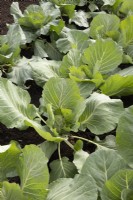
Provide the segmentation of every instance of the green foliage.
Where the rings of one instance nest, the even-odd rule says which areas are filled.
[[[107,181],[103,189],[101,195],[102,193],[102,199],[105,200],[120,200],[122,195],[123,190],[127,189],[131,189],[132,191],[133,187],[133,170],[127,169],[123,170],[121,170],[116,173],[111,179]]]
[[[111,76],[110,76],[100,88],[103,93],[109,96],[127,96],[133,94],[133,77],[132,75],[122,76],[118,74],[116,74]]]
[[[97,191],[95,183],[92,177],[88,175],[78,175],[73,179],[69,178],[65,179],[66,178],[60,179],[52,183],[49,188],[50,190],[49,194],[48,195],[47,200],[51,200],[49,199],[55,200],[62,199],[67,200],[68,198],[70,199],[77,200],[82,199],[86,200],[88,199],[93,200],[97,200]]]
[[[118,121],[123,111],[123,106],[121,101],[117,99],[111,99],[107,96],[102,94],[94,93],[86,100],[86,107],[84,111],[80,117],[79,122],[80,120],[80,130],[81,130],[85,131],[87,127],[93,134],[99,135],[108,132],[112,130],[116,127],[116,123],[118,123]]]
[[[123,114],[120,119],[116,133],[117,133],[116,138],[117,143],[117,147],[119,152],[124,158],[126,161],[127,159],[128,164],[132,166],[133,168],[133,162],[132,149],[133,139],[132,134],[133,136],[132,125],[133,108],[133,106],[132,106],[128,108],[127,108]]]
[[[86,49],[85,49],[83,57],[83,61],[87,64],[93,76],[94,75],[99,71],[103,74],[105,74],[114,70],[118,67],[119,63],[120,65],[122,61],[122,50],[116,43],[111,40],[103,40],[99,39],[101,40],[96,40],[96,42],[90,46]]]
[[[42,0],[36,5],[30,5],[22,13],[17,2],[13,2],[10,10],[15,23],[8,25],[8,31],[6,35],[0,36],[0,64],[1,68],[0,79],[0,122],[8,128],[16,128],[20,130],[26,129],[31,126],[45,141],[37,146],[32,144],[21,148],[17,142],[13,141],[6,145],[0,146],[0,200],[69,200],[133,200],[133,124],[133,105],[125,109],[122,101],[126,97],[133,94],[133,7],[132,0],[89,0],[91,1],[77,0],[72,1],[66,0]],[[39,108],[30,103],[32,100],[28,91],[27,81],[31,80],[42,89],[42,94],[38,100]],[[11,183],[12,178],[17,176],[20,180],[20,184],[15,183]],[[28,54],[29,58],[23,57]],[[66,149],[66,144],[70,150]]]

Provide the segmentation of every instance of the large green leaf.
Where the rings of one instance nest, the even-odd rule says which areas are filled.
[[[0,78],[0,122],[1,122],[7,126],[8,128],[12,128],[16,127],[17,128],[22,129],[26,128],[25,122],[23,121],[27,119],[32,120],[36,117],[37,109],[34,105],[30,104],[30,100],[31,100],[28,92],[16,86],[8,80],[3,78]]]
[[[48,19],[47,19],[46,15],[44,15],[43,9],[38,5],[31,5],[29,6],[28,6],[24,13],[24,15],[18,19],[19,24],[22,26],[33,29],[38,29],[42,27],[43,25],[44,24],[45,24]]]
[[[76,49],[74,49],[70,50],[67,54],[67,55],[64,56],[61,64],[60,71],[63,77],[69,77],[70,67],[74,66],[77,67],[78,67],[83,64],[82,59],[82,55],[80,51]]]
[[[133,190],[129,189],[125,189],[122,191],[121,198],[123,200],[133,200]]]
[[[104,187],[101,193],[102,200],[121,200],[121,195],[123,190],[125,189],[129,189],[133,190],[133,170],[127,169],[123,170],[121,170],[119,171],[106,182]]]
[[[47,131],[46,126],[42,126],[38,123],[34,121],[29,120],[25,120],[25,124],[28,126],[33,127],[40,136],[45,139],[49,141],[51,141],[60,142],[64,140],[64,138],[60,137],[59,136],[54,134],[54,133],[49,130],[51,129],[48,129]]]
[[[130,15],[132,13],[133,15],[133,7],[132,0],[124,0],[120,8],[120,12],[125,13],[123,14]]]
[[[60,160],[55,160],[50,163],[51,172],[50,175],[50,180],[51,182],[56,180],[60,178],[73,178],[77,172],[76,168],[74,164],[67,159],[69,158],[64,157]]]
[[[120,74],[117,74],[110,76],[100,88],[102,92],[103,93],[109,96],[125,96],[133,94],[133,75],[124,76],[118,75]]]
[[[124,1],[125,0],[115,0],[115,2],[112,6],[113,12],[116,14],[120,13],[119,12],[119,10],[121,6]]]
[[[15,63],[16,63],[20,56],[20,48],[18,47],[14,48],[14,49],[9,46],[9,44],[4,44],[1,46],[0,44],[0,66],[11,66]]]
[[[111,99],[107,96],[102,94],[94,93],[86,100],[86,107],[83,113],[80,117],[79,122],[80,120],[80,129],[84,131],[85,131],[87,127],[91,132],[97,135],[99,135],[110,131],[114,129],[123,111],[123,105],[121,100],[115,99]]]
[[[33,79],[32,76],[32,71],[30,66],[29,63],[33,61],[35,62],[36,61],[37,63],[38,59],[39,58],[33,57],[35,58],[28,59],[24,57],[23,58],[19,60],[16,64],[14,64],[10,72],[8,73],[7,74],[7,78],[14,83],[22,87],[26,87],[24,85],[27,80],[31,80]]]
[[[51,184],[49,188],[49,192],[46,200],[69,200],[67,199],[78,200],[97,200],[97,190],[95,182],[91,176],[87,175],[78,175],[73,179],[69,178],[65,178],[59,179]]]
[[[40,148],[34,145],[28,145],[30,146],[25,146],[19,160],[18,165],[18,171],[20,178],[21,183],[20,186],[23,192],[24,196],[31,200],[44,200],[47,194],[47,190],[49,179],[49,174],[47,164],[48,161],[44,154]]]
[[[17,146],[15,142],[12,142],[12,143],[8,145],[0,146],[0,181],[4,181],[2,180],[6,179],[6,177],[7,173],[12,171],[16,166],[16,163],[18,159],[19,155],[21,152],[19,148]]]
[[[92,176],[96,182],[97,185],[99,190],[101,190],[103,187],[106,181],[112,177],[115,173],[126,166],[125,162],[122,158],[116,151],[105,148],[101,149],[99,149],[95,152],[90,155],[87,159],[82,168],[81,173],[82,174],[87,174]]]
[[[22,191],[19,186],[18,184],[14,183],[3,182],[2,186],[3,184],[3,186],[1,190],[0,191],[0,199],[3,200],[19,200],[17,199],[21,200],[25,200],[25,199],[23,195]]]
[[[43,92],[43,101],[45,106],[48,104],[52,104],[52,107],[54,111],[58,111],[58,110],[63,108],[70,109],[74,112],[79,116],[82,112],[84,108],[84,101],[82,97],[80,96],[80,92],[78,87],[76,83],[73,81],[69,79],[57,78],[52,78],[45,84]]]
[[[89,44],[88,43],[88,35],[82,31],[78,30],[71,30],[68,34],[68,41],[69,41],[71,45],[71,49],[72,48],[76,49],[75,48],[81,51],[81,52],[86,48],[87,48]]]
[[[91,69],[92,74],[94,74],[98,71],[102,73],[103,74],[107,73],[111,71],[115,70],[122,61],[122,54],[123,54],[121,49],[114,41],[110,40],[97,40],[97,41],[84,51],[84,54],[83,59],[85,63],[89,65],[90,71]]]
[[[70,18],[72,18],[74,14],[75,10],[75,5],[73,4],[63,4],[59,6],[61,7],[60,8],[62,15],[66,15]]]
[[[130,45],[133,45],[133,15],[132,15],[130,16],[129,16],[123,20],[121,21],[120,26],[120,30],[121,32],[119,42],[123,47],[126,47]]]
[[[119,152],[124,158],[128,163],[130,165],[133,167],[133,106],[127,108],[121,117],[119,121],[117,130],[116,131],[116,137],[117,147]]]
[[[120,22],[120,20],[116,15],[108,14],[104,13],[106,14],[100,14],[95,17],[94,18],[91,23],[90,28],[90,36],[95,39],[99,38],[101,38],[99,37],[104,38],[108,37],[108,33],[109,34],[112,32],[114,32],[118,30]]]
[[[42,97],[42,106],[44,113],[47,108],[48,115],[48,119],[47,124],[50,128],[52,132],[56,130],[59,134],[64,133],[64,131],[70,132],[71,130],[76,131],[79,126],[78,120],[85,107],[85,102],[83,98],[80,94],[80,90],[75,82],[69,79],[57,78],[52,78],[45,84]],[[50,110],[48,109],[48,105],[50,105]],[[51,116],[53,116],[52,118],[51,120]]]

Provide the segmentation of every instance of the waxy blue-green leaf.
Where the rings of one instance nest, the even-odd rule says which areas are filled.
[[[65,178],[59,179],[51,184],[50,184],[49,188],[49,192],[47,197],[46,200],[60,200],[58,199],[66,200],[70,199],[75,200],[82,200],[80,199],[87,200],[97,200],[97,189],[96,184],[94,180],[91,176],[87,175],[77,175],[73,178],[75,179],[69,178]]]
[[[87,48],[89,44],[87,43],[89,43],[88,40],[88,35],[82,31],[78,30],[71,30],[68,34],[68,41],[70,42],[71,46],[71,48],[76,49],[77,49],[82,52],[85,48]]]
[[[78,88],[79,86],[81,96],[83,96],[85,98],[89,97],[89,96],[95,88],[95,84],[91,82],[86,82],[82,81],[84,82],[79,82],[78,84]]]
[[[19,155],[21,152],[19,148],[17,146],[15,142],[10,143],[12,144],[0,146],[0,181],[2,181],[6,179],[6,177],[7,173],[12,171],[16,167],[16,163],[18,159]]]
[[[46,35],[50,30],[53,31],[57,32],[59,34],[62,29],[64,25],[64,23],[62,19],[56,20],[61,14],[60,11],[60,9],[56,7],[50,2],[40,2],[40,5],[30,5],[25,9],[23,15],[19,8],[17,4],[15,4],[15,9],[13,9],[13,4],[12,7],[12,14],[16,23],[16,24],[13,25],[20,24],[21,27],[23,32],[26,37],[27,43],[31,42],[31,41],[36,39],[38,35]],[[15,32],[14,30],[14,34],[16,34]]]
[[[119,74],[121,76],[125,77],[131,75],[133,75],[133,66],[129,66],[131,67],[128,67],[122,70],[120,70],[116,73]]]
[[[44,59],[43,60],[37,61],[35,59],[35,62],[31,60],[31,62],[29,62],[30,66],[31,66],[31,70],[32,76],[35,81],[39,86],[43,87],[45,82],[49,80],[50,78],[55,77],[59,77],[60,73],[59,71],[60,63],[61,62],[57,61]]]
[[[127,108],[121,117],[119,121],[118,126],[116,132],[116,140],[117,148],[122,157],[126,160],[129,165],[133,167],[133,106],[132,106],[128,108]]]
[[[59,38],[61,39],[57,40],[56,45],[57,47],[60,51],[61,52],[65,53],[69,51],[71,49],[77,49],[81,52],[86,48],[89,46],[88,36],[86,32],[85,34],[84,32],[80,30],[75,30],[73,29],[68,31],[66,37],[64,38]],[[64,46],[64,42],[65,44],[67,46]]]
[[[8,44],[13,48],[15,48],[19,46],[27,43],[28,42],[30,41],[27,41],[27,38],[23,30],[19,24],[14,24],[16,23],[9,25],[7,35]]]
[[[122,61],[122,57],[123,53],[122,50],[114,41],[110,40],[97,40],[95,43],[90,46],[84,51],[83,60],[89,67],[93,75],[97,73],[95,72],[99,72],[98,71],[102,73],[103,74],[105,74],[114,70],[118,67],[119,63],[120,65]]]
[[[73,16],[71,20],[70,18],[70,22],[74,22],[76,25],[87,28],[89,27],[88,18],[88,17],[87,13],[81,10],[77,11],[75,11],[74,16]]]
[[[33,80],[31,66],[28,64],[33,61],[36,62],[39,60],[40,60],[40,59],[36,57],[29,59],[28,59],[24,57],[23,58],[19,60],[16,64],[14,64],[10,72],[8,73],[7,74],[7,78],[12,82],[19,86],[23,87],[27,87],[24,85],[26,81],[31,80]]]
[[[44,153],[47,158],[50,159],[51,155],[54,153],[57,148],[57,144],[54,142],[46,141],[42,143],[39,145],[39,146]]]
[[[100,14],[93,18],[93,19],[90,25],[90,36],[95,39],[102,38],[107,38],[109,33],[110,34],[113,31],[118,31],[120,22],[120,20],[116,15],[108,14],[104,13],[106,14]]]
[[[23,193],[18,184],[14,183],[3,182],[2,187],[2,189],[0,189],[0,199],[3,200],[19,200],[17,199],[22,200],[27,200],[27,198],[25,199],[23,195]]]
[[[106,182],[104,187],[101,193],[101,196],[102,200],[121,200],[121,196],[124,189],[129,189],[133,190],[133,170],[128,169],[124,169],[119,171],[114,175],[107,181]]]
[[[46,52],[48,56],[51,60],[61,61],[63,56],[59,51],[56,46],[54,42],[52,43],[46,41],[44,45],[44,49]]]
[[[66,53],[71,49],[71,45],[67,38],[61,38],[56,41],[56,45],[60,52],[62,53]]]
[[[42,57],[40,58],[48,57],[47,53],[45,52],[45,48],[43,40],[41,40],[37,39],[34,44],[34,55],[37,56]]]
[[[77,172],[77,170],[75,166],[72,162],[69,161],[67,157],[63,157],[63,158],[60,159],[62,160],[55,160],[50,163],[50,170],[51,168],[50,177],[50,182],[54,181],[60,178],[73,178]]]
[[[20,177],[20,182],[21,182],[20,186],[23,193],[26,198],[32,200],[43,200],[45,199],[47,194],[47,190],[49,179],[49,174],[47,164],[48,161],[44,154],[40,148],[34,145],[28,145],[23,149],[22,154],[19,159],[18,166],[18,173]]]
[[[111,135],[106,136],[105,139],[101,140],[100,140],[98,136],[96,136],[94,141],[99,145],[103,146],[104,149],[104,147],[115,150],[117,149],[116,146],[116,137],[115,136],[110,134]]]
[[[8,79],[0,78],[0,118],[0,122],[4,124],[8,128],[12,128],[17,127],[15,128],[23,129],[27,127],[24,121],[27,119],[32,121],[36,116],[37,110],[37,109],[34,105],[30,104],[30,100],[31,101],[29,93],[27,91],[20,88],[15,85],[10,81]]]
[[[79,119],[80,125],[80,130],[81,130],[85,131],[87,128],[93,133],[97,135],[103,134],[115,129],[116,126],[120,117],[124,110],[122,101],[118,99],[111,99],[107,96],[103,94],[95,93],[93,93],[86,101],[86,107]]]
[[[82,174],[87,175],[85,174],[91,175],[94,179],[96,183],[99,190],[101,191],[106,181],[110,179],[115,173],[121,169],[122,169],[126,167],[126,163],[124,160],[116,151],[109,149],[103,147],[103,149],[101,146],[101,149],[99,149],[93,153],[87,158],[85,163],[84,164],[82,168],[81,173]]]
[[[118,74],[117,74],[110,76],[100,88],[103,94],[105,94],[109,96],[125,96],[132,95],[133,93],[133,75],[122,76]]]
[[[82,169],[82,168],[84,165],[86,161],[89,156],[89,155],[90,154],[85,151],[81,149],[77,151],[74,153],[74,158],[73,162],[77,168],[78,172],[80,173]]]
[[[19,7],[19,3],[17,2],[12,2],[10,9],[10,14],[13,15],[14,21],[17,21],[19,19],[17,18],[23,17],[22,11],[21,11]]]
[[[110,5],[111,6],[115,4],[116,0],[103,0],[105,6],[106,5]]]

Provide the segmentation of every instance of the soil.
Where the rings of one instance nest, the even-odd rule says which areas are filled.
[[[19,1],[14,0],[16,1],[12,0],[3,0],[0,4],[1,4],[0,7],[1,5],[0,10],[0,34],[6,34],[7,30],[8,30],[6,24],[9,24],[13,22],[13,18],[11,14],[10,16],[10,7],[12,3],[13,2],[19,2],[19,4],[20,8],[23,12],[25,8],[31,4],[38,4],[38,0],[17,0]]]
[[[0,124],[0,145],[10,144],[8,143],[12,140],[15,140],[19,142],[21,146],[22,147],[23,147],[28,144],[39,144],[45,140],[39,136],[35,131],[35,130],[31,128],[27,128],[29,129],[22,131],[17,130],[19,129],[8,129],[2,124]],[[13,22],[13,18],[10,14],[10,7],[13,1],[11,0],[3,0],[2,7],[1,5],[0,12],[0,34],[6,34],[8,29],[7,30],[6,24],[11,23]],[[39,100],[41,96],[42,90],[43,89],[39,87],[32,81],[31,81],[26,84],[31,87],[28,90],[31,96],[31,103],[35,104],[38,108],[39,104]],[[72,159],[72,157],[73,153],[71,149],[63,143],[62,144],[61,148],[62,156],[66,156],[71,159]],[[22,11],[29,5],[32,4],[38,4],[38,0],[21,0],[17,2],[19,2],[19,5]],[[122,99],[124,103],[125,107],[132,105],[133,99],[133,95],[128,97],[123,97]],[[95,146],[86,142],[84,144],[84,150],[85,150],[91,153],[92,152],[95,150]],[[87,133],[77,133],[78,136],[84,137],[88,139],[92,139],[95,137],[89,132],[85,132]],[[56,151],[52,157],[52,159],[54,159],[58,158]],[[101,136],[101,140],[102,139],[106,136],[104,135],[105,136]]]

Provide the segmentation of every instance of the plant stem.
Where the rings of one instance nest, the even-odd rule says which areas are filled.
[[[63,164],[61,156],[60,146],[60,142],[59,141],[58,148],[58,154],[61,166],[64,176],[65,177],[66,177],[66,173],[65,173]]]
[[[99,144],[95,143],[95,142],[82,137],[76,136],[71,136],[72,138],[76,138],[81,140],[86,141],[89,143],[91,143],[97,146],[97,147],[108,148],[106,147],[105,147]]]
[[[42,123],[43,121],[46,125],[46,122],[37,112],[37,116],[41,119]]]
[[[64,140],[64,141],[69,147],[75,151],[74,147],[68,140]]]

